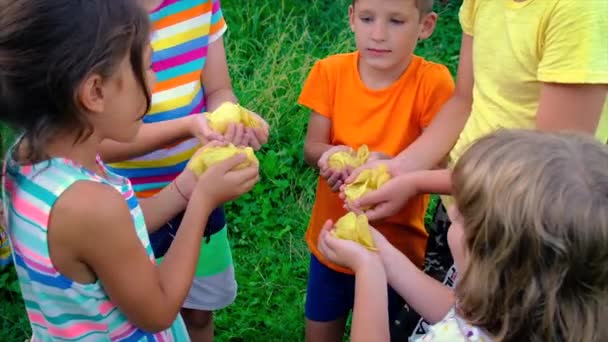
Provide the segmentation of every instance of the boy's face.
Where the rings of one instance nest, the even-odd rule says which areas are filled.
[[[433,31],[437,15],[433,13],[421,16],[414,0],[357,0],[356,4],[348,9],[351,28],[355,35],[356,45],[363,62],[376,69],[389,69],[409,62],[416,46],[417,40],[427,38]]]

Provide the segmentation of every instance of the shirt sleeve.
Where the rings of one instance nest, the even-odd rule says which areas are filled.
[[[473,36],[474,31],[475,5],[475,0],[464,0],[460,8],[459,13],[459,19],[463,33],[468,35]]]
[[[569,83],[608,84],[608,1],[571,1],[562,0],[557,1],[550,14],[542,40],[540,61],[537,73],[537,79],[542,82]]]
[[[419,114],[419,124],[422,129],[426,128],[437,114],[446,102],[452,97],[455,87],[454,81],[447,67],[438,64],[431,67],[433,68],[428,71],[428,75],[425,79],[423,85],[423,104],[420,109]]]
[[[333,102],[330,83],[329,73],[323,60],[317,61],[311,70],[306,81],[305,82],[298,100],[298,103],[321,115],[329,118],[331,115],[332,102]]]
[[[213,42],[222,37],[224,33],[227,29],[227,25],[224,18],[221,7],[220,0],[212,0],[212,10],[210,24],[209,43]]]

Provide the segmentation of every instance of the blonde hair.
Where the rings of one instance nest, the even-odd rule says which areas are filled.
[[[531,131],[516,130],[512,131],[500,131],[479,140],[461,157],[453,172],[454,197],[464,221],[464,246],[468,259],[466,268],[457,285],[458,309],[469,322],[484,329],[499,341],[566,341],[575,342],[608,341],[608,146],[603,145],[589,137],[570,133],[542,133]]]
[[[415,4],[421,16],[431,13],[433,9],[434,0],[415,0]],[[354,8],[356,1],[357,0],[352,0],[351,4]]]

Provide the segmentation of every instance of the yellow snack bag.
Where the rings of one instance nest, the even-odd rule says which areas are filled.
[[[256,128],[262,127],[260,121],[248,111],[239,105],[229,102],[224,102],[214,111],[210,113],[207,113],[207,117],[210,127],[215,131],[222,134],[226,132],[227,128],[230,123],[242,123],[245,127]]]
[[[232,144],[225,146],[215,146],[205,147],[197,154],[192,158],[187,167],[194,172],[198,176],[202,174],[207,168],[215,164],[240,153],[246,154],[247,159],[235,168],[237,170],[245,168],[259,163],[252,148],[250,147],[237,147]]]
[[[245,127],[254,128],[261,128],[262,126],[259,120],[247,110],[242,108],[241,109],[241,122]]]
[[[353,168],[356,168],[366,163],[369,156],[369,149],[367,145],[362,145],[356,152],[354,151],[349,152],[343,151],[337,152],[331,155],[328,160],[328,166],[335,170],[341,170],[349,166]]]
[[[372,236],[369,227],[367,217],[363,214],[357,216],[354,212],[349,212],[338,220],[335,224],[335,230],[332,232],[337,238],[354,241],[373,251],[377,250],[374,245]]]
[[[351,201],[358,199],[370,191],[376,190],[389,180],[391,179],[391,176],[386,165],[383,164],[373,169],[367,169],[361,172],[355,180],[355,181],[345,187],[344,192],[347,199]],[[365,210],[370,208],[361,208]]]

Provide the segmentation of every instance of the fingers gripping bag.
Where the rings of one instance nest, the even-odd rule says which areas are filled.
[[[340,218],[334,225],[335,229],[332,233],[338,238],[353,241],[358,243],[370,250],[374,251],[378,250],[374,245],[373,239],[369,227],[368,221],[366,215],[357,215],[350,211],[349,213]]]

